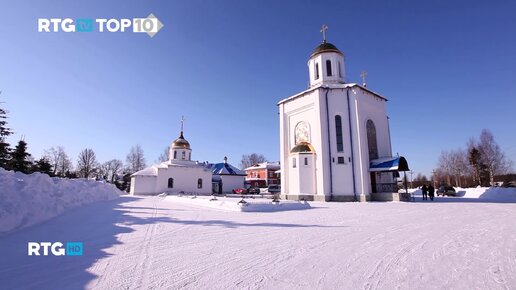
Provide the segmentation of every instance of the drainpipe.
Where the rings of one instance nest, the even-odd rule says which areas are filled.
[[[354,159],[353,140],[351,122],[351,112],[350,103],[349,88],[346,89],[347,94],[347,98],[348,116],[348,123],[349,129],[350,141],[351,149],[350,147],[351,153],[351,157],[352,175],[354,199],[355,203],[357,200],[356,189],[355,170]]]
[[[326,106],[327,120],[327,129],[328,139],[329,151],[328,155],[329,159],[329,163],[330,183],[330,200],[334,199],[333,198],[333,185],[332,166],[331,146],[330,130],[330,126],[329,109],[328,99],[329,87],[325,87],[326,92],[325,95]]]

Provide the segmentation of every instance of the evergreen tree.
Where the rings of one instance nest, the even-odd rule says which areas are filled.
[[[4,109],[0,108],[0,167],[5,168],[7,169],[9,164],[10,154],[10,145],[6,142],[6,137],[12,134],[12,131],[7,126],[7,120],[6,122],[7,116],[6,117],[7,112]]]
[[[11,169],[15,171],[19,171],[27,174],[30,173],[31,166],[31,162],[27,160],[29,159],[27,158],[31,156],[27,151],[27,144],[24,140],[20,140],[15,148],[11,153],[10,168]]]
[[[32,171],[35,172],[40,172],[46,174],[50,176],[53,176],[53,173],[52,166],[46,158],[43,157],[34,163]]]

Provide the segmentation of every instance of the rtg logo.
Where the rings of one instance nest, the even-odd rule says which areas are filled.
[[[96,30],[99,32],[122,32],[131,31],[137,33],[146,33],[152,38],[164,25],[151,13],[147,18],[119,19],[102,19],[80,18],[74,20],[70,18],[60,19],[62,18],[50,18],[52,19],[42,18],[38,18],[38,32],[92,32]]]
[[[47,242],[28,242],[28,256],[40,256],[42,251],[43,256],[49,256],[49,248],[51,254],[55,256],[83,256],[83,242],[70,242],[66,243],[66,247],[65,249],[63,243],[59,242],[53,242],[55,243]]]

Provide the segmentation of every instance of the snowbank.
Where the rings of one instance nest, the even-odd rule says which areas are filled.
[[[276,203],[269,199],[262,198],[258,199],[245,198],[245,203],[240,203],[241,198],[219,197],[214,201],[211,196],[198,196],[194,198],[190,196],[178,196],[172,195],[165,198],[167,201],[176,202],[216,209],[245,212],[270,212],[292,210],[308,209],[312,207],[307,202],[295,201],[288,201],[282,200]]]
[[[0,168],[0,233],[29,226],[47,220],[60,214],[69,209],[82,205],[103,200],[110,200],[118,198],[121,192],[113,185],[84,179],[76,179],[52,178],[45,174],[37,173],[27,175],[20,172],[8,171]]]

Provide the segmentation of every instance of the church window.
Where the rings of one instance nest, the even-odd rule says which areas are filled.
[[[342,77],[342,71],[341,64],[342,63],[338,62],[338,69],[339,77]]]
[[[367,130],[367,138],[368,144],[369,160],[379,159],[378,158],[378,152],[377,141],[376,130],[375,125],[373,121],[369,119],[366,124]]]
[[[314,71],[315,75],[315,78],[316,80],[319,79],[319,64],[317,63],[315,63],[315,73]]]
[[[191,153],[190,151],[188,158],[188,160],[191,160]]]
[[[177,151],[174,150],[174,157],[172,158],[177,159]]]
[[[304,165],[308,165],[308,159],[306,156],[304,159]]]
[[[331,62],[330,60],[326,60],[326,64],[327,76],[332,76],[332,71]]]
[[[168,181],[168,188],[173,188],[174,181],[173,178],[169,178]]]
[[[340,115],[336,115],[335,118],[336,137],[337,148],[337,152],[343,152],[343,142],[342,119]]]
[[[292,160],[293,168],[296,168],[296,158],[293,158]]]
[[[197,188],[200,189],[202,189],[202,185],[203,181],[200,177],[198,180]]]
[[[182,151],[182,160],[186,160],[185,159],[186,152],[184,151]]]
[[[344,164],[345,162],[344,161],[344,157],[338,157],[338,164]]]

